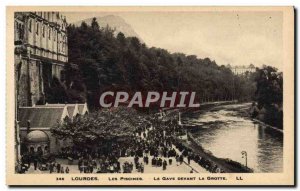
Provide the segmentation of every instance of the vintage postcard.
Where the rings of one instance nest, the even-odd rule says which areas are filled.
[[[120,185],[137,186],[158,186],[165,185],[195,186],[280,185],[291,186],[295,185],[294,82],[294,7],[65,7],[32,7],[7,7],[7,124],[6,128],[7,148],[7,185],[51,185],[116,186]]]

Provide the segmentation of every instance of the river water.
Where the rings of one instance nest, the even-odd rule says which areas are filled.
[[[240,110],[249,108],[249,104],[235,104],[233,105],[219,106],[200,114],[185,115],[182,119],[184,123],[195,124],[199,126],[195,132],[193,133],[196,138],[198,143],[202,145],[204,149],[209,150],[214,155],[220,158],[228,158],[245,165],[246,161],[245,156],[243,159],[241,152],[246,150],[247,154],[247,165],[254,170],[254,172],[283,172],[283,135],[275,130],[267,128],[255,123],[251,119],[245,118],[239,115]]]

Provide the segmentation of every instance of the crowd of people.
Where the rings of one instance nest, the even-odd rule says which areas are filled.
[[[42,165],[41,170],[45,170],[49,169],[50,174],[53,173],[64,173],[68,174],[70,171],[69,167],[67,165],[64,169],[64,165],[63,167],[60,163],[54,162],[50,163],[46,163],[46,165]]]
[[[169,165],[181,165],[186,157],[188,165],[193,160],[201,166],[212,172],[223,172],[215,164],[193,153],[191,149],[184,147],[176,137],[185,133],[185,132],[178,124],[178,120],[174,117],[169,118],[165,114],[163,119],[155,118],[151,119],[149,124],[137,127],[134,138],[121,141],[110,142],[105,145],[98,148],[66,147],[61,149],[61,152],[56,155],[55,158],[66,159],[70,165],[77,163],[79,173],[128,173],[137,172],[144,173],[145,165],[150,165],[157,168],[167,169]],[[37,163],[40,163],[39,168],[41,170],[49,170],[50,173],[69,173],[70,169],[67,165],[63,166],[55,161],[46,161],[27,159],[23,156],[23,163],[29,164],[34,161],[35,171],[38,167]],[[124,158],[125,160],[121,165],[120,158]],[[125,161],[130,157],[133,157],[133,162],[129,160]],[[193,168],[190,172],[194,172]]]
[[[38,170],[43,171],[49,170],[49,173],[69,173],[70,171],[69,167],[66,165],[63,166],[63,165],[57,162],[56,162],[54,157],[41,156],[37,155],[33,155],[29,153],[27,153],[21,156],[21,162],[17,167],[16,171],[20,173],[25,173],[29,170],[33,163],[33,169],[34,171]]]

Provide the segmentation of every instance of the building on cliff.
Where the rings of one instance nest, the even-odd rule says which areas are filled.
[[[248,65],[250,66],[240,65],[242,66],[236,66],[230,67],[230,68],[235,75],[242,75],[248,72],[248,73],[252,73],[256,71],[256,69],[254,65],[252,64]]]
[[[45,89],[49,86],[51,81],[54,77],[58,78],[61,82],[64,80],[64,76],[63,72],[64,66],[68,61],[68,42],[66,30],[67,24],[65,17],[58,12],[16,12],[14,16],[14,37],[15,53],[14,51],[16,90],[16,106],[18,107],[34,105],[39,102],[45,102]]]

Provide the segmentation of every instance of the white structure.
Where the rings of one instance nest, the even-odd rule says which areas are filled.
[[[247,72],[251,73],[256,71],[256,69],[254,65],[252,64],[248,65],[250,66],[243,66],[245,65],[241,66],[237,66],[231,67],[230,68],[234,74],[239,75],[245,74]]]
[[[89,111],[86,103],[82,103],[78,104],[79,103],[73,104],[51,104],[47,103],[43,106],[46,107],[59,107],[66,106],[70,117],[72,119],[78,115],[84,115],[89,113]]]

